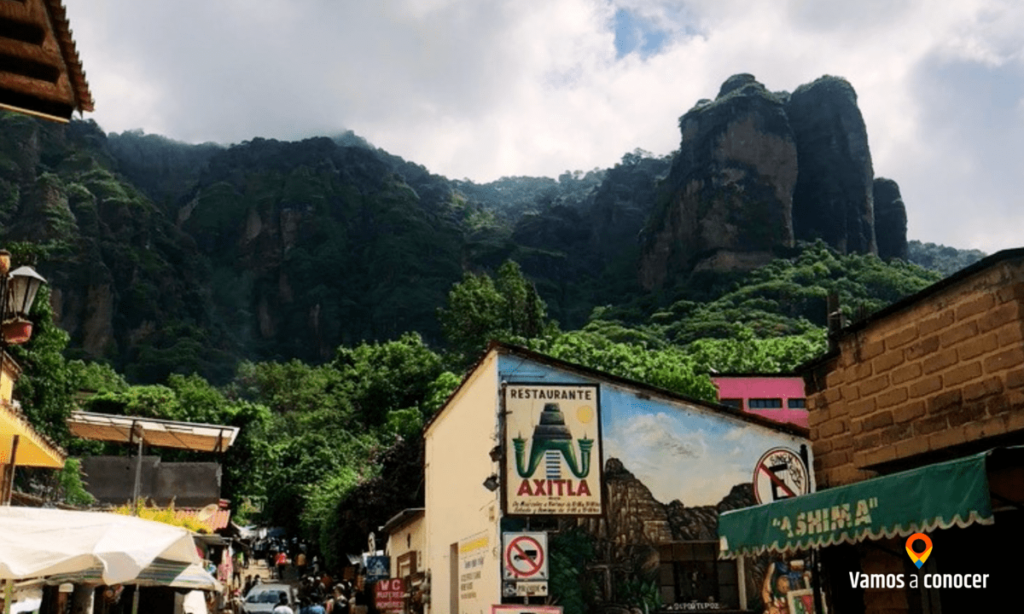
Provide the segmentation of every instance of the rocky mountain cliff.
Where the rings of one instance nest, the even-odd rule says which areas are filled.
[[[877,235],[880,226],[885,242],[882,257],[906,256],[906,212],[894,182],[881,183],[879,196],[884,199],[880,217],[874,205],[875,186],[866,130],[852,86],[843,79],[825,76],[790,93],[771,93],[749,73],[729,77],[714,100],[701,100],[680,119],[681,148],[664,183],[664,192],[645,230],[639,280],[649,290],[683,279],[695,270],[746,270],[763,264],[798,241],[822,239],[840,251],[879,254]]]
[[[413,329],[434,343],[441,339],[435,312],[465,271],[493,271],[507,259],[516,260],[536,285],[552,316],[569,330],[584,325],[595,307],[649,299],[651,288],[672,287],[671,302],[705,290],[685,285],[692,273],[749,269],[791,249],[796,241],[823,238],[838,249],[906,257],[906,212],[894,181],[873,179],[866,134],[852,86],[827,76],[790,94],[770,92],[749,74],[728,78],[714,101],[702,100],[681,118],[682,148],[672,156],[656,157],[637,149],[612,168],[567,172],[556,178],[507,177],[487,184],[450,180],[375,147],[351,133],[290,143],[258,138],[232,146],[183,144],[139,131],[107,135],[91,120],[60,126],[13,114],[0,114],[0,242],[34,242],[40,271],[51,280],[54,306],[76,357],[107,360],[136,382],[158,382],[172,372],[198,372],[217,382],[231,376],[238,359],[327,361],[339,345],[387,339]]]

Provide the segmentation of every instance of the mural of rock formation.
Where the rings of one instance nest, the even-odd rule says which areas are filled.
[[[599,566],[606,566],[610,569],[656,571],[659,562],[657,546],[682,541],[717,541],[718,515],[722,512],[756,505],[751,483],[736,484],[717,505],[689,507],[679,500],[664,504],[655,499],[648,487],[628,470],[618,458],[608,458],[605,463],[604,476],[607,492],[605,504],[606,513],[600,518],[581,518],[576,520],[577,526],[583,527],[594,538]],[[747,590],[753,604],[757,604],[768,560],[766,556],[748,560]]]
[[[607,491],[606,508],[607,512],[602,518],[581,518],[577,522],[594,536],[602,554],[616,561],[633,556],[637,546],[655,546],[673,541],[673,537],[666,508],[654,498],[648,487],[625,468],[620,460],[611,457],[605,462],[604,477]]]
[[[899,258],[904,260],[908,260],[907,221],[907,215],[898,184],[890,179],[876,178],[873,183],[874,217],[875,230],[879,257],[885,259]]]

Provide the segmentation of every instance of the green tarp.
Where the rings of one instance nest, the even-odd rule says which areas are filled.
[[[869,539],[888,538],[955,526],[964,527],[974,523],[991,525],[994,521],[986,469],[987,452],[963,458],[758,506],[724,513],[718,518],[722,557],[731,558],[741,555],[754,555],[767,551],[782,553],[843,543],[855,543]]]

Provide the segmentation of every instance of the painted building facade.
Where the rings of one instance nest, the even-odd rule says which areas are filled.
[[[767,559],[719,562],[717,520],[720,511],[757,505],[757,497],[781,496],[813,490],[813,478],[807,470],[786,473],[783,464],[803,465],[811,458],[806,430],[691,399],[507,345],[495,344],[425,429],[425,556],[430,578],[429,613],[487,614],[493,604],[541,602],[547,589],[570,611],[578,606],[590,611],[625,606],[653,612],[676,609],[763,610],[762,588],[771,564]],[[508,533],[546,535],[546,545],[523,537],[519,548],[501,540]],[[548,577],[539,579],[541,559],[546,559]]]
[[[776,374],[713,374],[711,379],[719,391],[720,403],[753,414],[776,421],[789,423],[809,428],[803,377],[798,375]]]

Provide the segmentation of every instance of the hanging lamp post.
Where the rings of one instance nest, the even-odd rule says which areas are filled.
[[[32,324],[28,316],[39,289],[46,280],[41,276],[30,266],[22,266],[7,275],[5,281],[7,287],[4,293],[3,320],[3,339],[6,344],[13,345],[23,344],[30,339],[32,332]]]
[[[0,380],[6,376],[5,363],[8,346],[23,344],[31,338],[32,324],[28,316],[39,289],[45,281],[32,267],[23,266],[11,272],[11,254],[5,250],[0,250]],[[17,465],[18,436],[15,434],[11,452],[11,457],[5,461],[0,482],[0,504],[9,505],[13,487],[14,472]],[[12,378],[11,387],[12,396],[14,383]],[[12,400],[4,398],[5,403]]]

